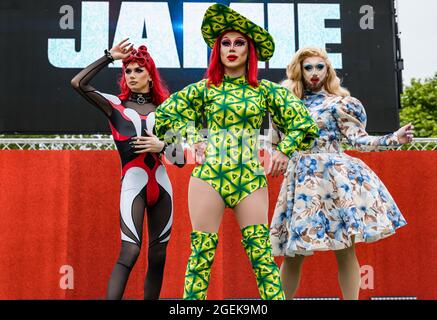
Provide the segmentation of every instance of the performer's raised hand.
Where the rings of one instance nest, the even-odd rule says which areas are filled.
[[[414,130],[413,132],[414,126],[410,123],[400,128],[396,133],[400,144],[404,144],[412,142],[414,135]]]
[[[114,60],[124,59],[128,57],[129,57],[130,53],[133,49],[133,44],[127,42],[130,38],[126,38],[109,50],[110,53]]]

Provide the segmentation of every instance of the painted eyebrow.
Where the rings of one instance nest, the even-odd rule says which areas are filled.
[[[308,62],[309,63],[305,63],[302,65],[307,66],[307,65],[316,66],[321,64],[326,65],[324,62],[318,62],[314,64],[312,64]]]
[[[235,38],[233,42],[238,41],[236,40],[247,41],[242,37],[237,37],[239,38]]]
[[[238,36],[240,37],[235,38],[235,40],[244,40],[245,42],[245,38]],[[225,36],[221,39],[223,40],[227,39],[225,40],[230,40],[231,42],[231,39],[229,37]]]

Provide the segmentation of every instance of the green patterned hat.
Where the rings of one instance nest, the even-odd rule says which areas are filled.
[[[208,46],[212,48],[216,40],[224,31],[231,30],[235,30],[244,34],[253,40],[255,45],[259,61],[268,61],[273,55],[275,47],[273,38],[267,31],[229,7],[221,4],[214,4],[207,9],[204,16],[201,29],[203,37]]]

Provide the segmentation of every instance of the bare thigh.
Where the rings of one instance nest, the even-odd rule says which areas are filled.
[[[224,212],[225,204],[218,192],[210,185],[206,182],[196,177],[191,177],[189,185],[188,198],[189,213],[193,230],[208,232],[218,232]]]
[[[268,224],[268,208],[269,204],[268,191],[266,187],[257,190],[242,200],[234,209],[235,215],[241,229],[247,226],[259,224]]]

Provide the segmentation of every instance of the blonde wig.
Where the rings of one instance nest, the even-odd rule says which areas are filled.
[[[336,72],[329,59],[326,50],[315,47],[304,47],[297,51],[291,61],[286,70],[287,79],[283,81],[282,85],[287,88],[299,98],[302,99],[304,95],[305,88],[303,79],[302,64],[305,59],[314,56],[324,59],[327,67],[327,76],[325,80],[324,89],[327,93],[333,94],[344,97],[349,96],[350,92],[341,86],[341,80],[337,77]]]

